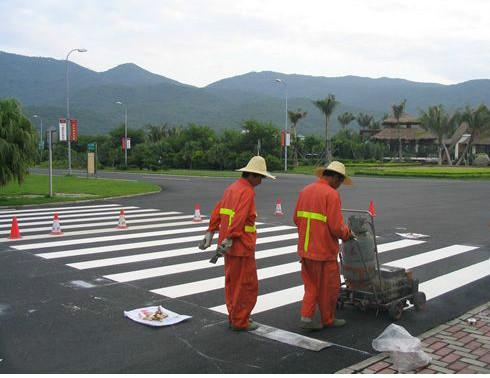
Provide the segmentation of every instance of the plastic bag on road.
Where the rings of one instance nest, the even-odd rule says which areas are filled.
[[[418,338],[411,336],[409,332],[404,328],[395,324],[390,324],[372,343],[373,350],[374,349],[381,352],[389,352],[395,369],[399,372],[405,372],[426,366],[430,363],[431,357],[429,356],[423,351],[421,342]]]

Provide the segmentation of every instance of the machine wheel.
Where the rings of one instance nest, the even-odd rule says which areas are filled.
[[[390,306],[388,312],[390,316],[393,320],[397,320],[401,319],[403,311],[403,303],[401,302],[394,302],[390,304]]]
[[[416,311],[420,311],[425,309],[426,305],[426,297],[425,293],[421,292],[417,292],[414,296],[413,303]]]

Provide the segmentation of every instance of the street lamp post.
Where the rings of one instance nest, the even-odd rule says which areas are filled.
[[[124,142],[125,160],[125,167],[127,170],[127,106],[120,101],[116,101],[116,104],[123,105],[125,110],[124,117],[125,132],[124,135]]]
[[[67,137],[68,145],[68,173],[70,176],[72,172],[71,167],[71,143],[70,139],[71,133],[70,116],[69,103],[69,88],[68,65],[68,60],[71,53],[75,52],[87,52],[87,49],[81,48],[76,48],[78,49],[73,49],[69,51],[66,57],[65,62],[66,69],[65,73],[66,91],[66,103],[67,121],[66,119],[67,125],[67,129],[68,139]]]
[[[281,83],[284,85],[286,94],[285,99],[286,110],[285,115],[284,139],[284,170],[286,173],[287,169],[287,133],[288,113],[288,90],[287,85],[285,81],[280,79],[275,79],[276,82]]]
[[[41,117],[39,115],[35,114],[34,116],[33,114],[33,118],[39,118],[40,120],[40,143],[43,147],[44,149],[43,138],[43,121]]]

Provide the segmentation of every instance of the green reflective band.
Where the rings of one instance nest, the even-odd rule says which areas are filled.
[[[308,250],[310,233],[310,225],[311,219],[317,220],[326,223],[327,221],[327,217],[323,214],[305,211],[297,211],[297,217],[304,218],[308,219],[307,220],[307,226],[305,238],[304,247],[305,252],[309,251]]]
[[[249,233],[253,233],[256,232],[256,227],[255,225],[251,226],[246,225],[245,228],[245,232]]]
[[[227,215],[229,216],[229,220],[228,225],[231,226],[233,217],[234,217],[235,213],[235,211],[231,209],[225,208],[220,208],[219,214],[222,215]]]

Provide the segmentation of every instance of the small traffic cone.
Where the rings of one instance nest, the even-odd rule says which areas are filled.
[[[14,216],[12,220],[11,230],[10,234],[9,239],[20,239],[21,237],[21,236],[18,224],[17,218]]]
[[[375,217],[376,215],[376,213],[373,201],[371,200],[370,202],[368,211],[372,217]]]
[[[121,209],[120,212],[118,224],[117,228],[120,229],[124,229],[128,228],[127,224],[126,223],[124,209]]]
[[[201,214],[200,211],[200,204],[196,204],[194,213],[193,222],[201,222],[202,220]]]
[[[63,235],[63,233],[61,229],[59,220],[58,213],[55,213],[54,216],[52,228],[51,235]]]
[[[281,201],[280,196],[277,200],[276,205],[276,207],[274,215],[277,216],[283,216],[284,214],[282,210]]]

